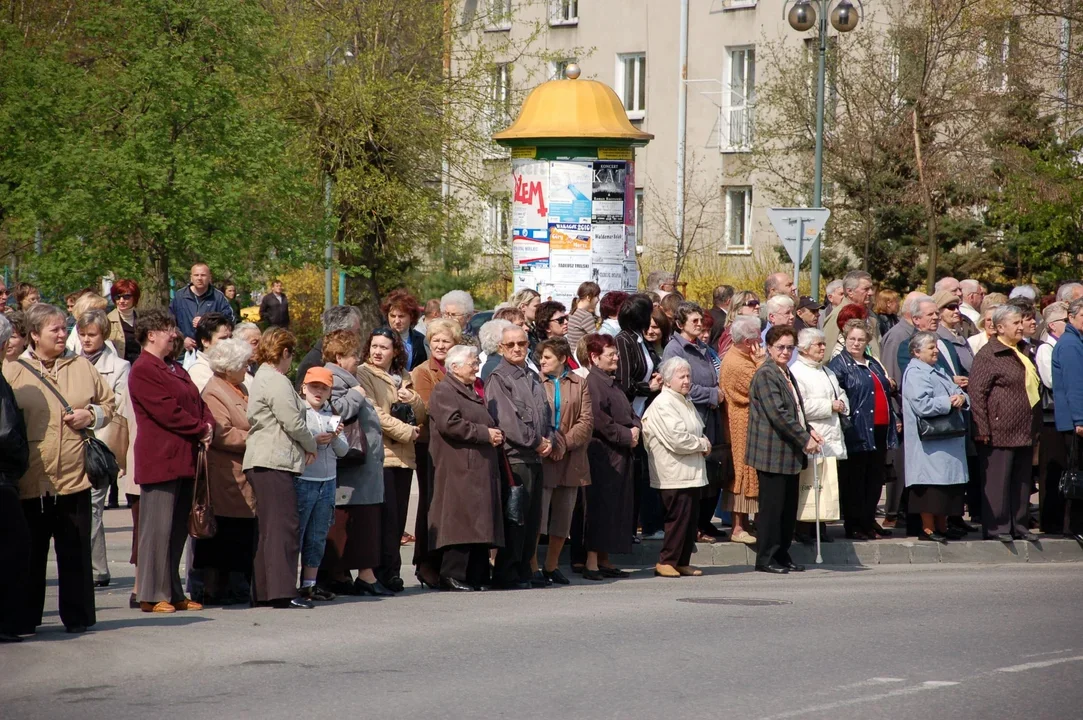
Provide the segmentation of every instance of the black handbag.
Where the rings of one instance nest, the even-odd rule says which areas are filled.
[[[917,427],[919,438],[923,440],[942,440],[966,436],[968,432],[968,424],[960,408],[953,408],[947,414],[926,418],[917,416]]]
[[[418,425],[416,417],[412,404],[401,402],[395,402],[390,407],[389,414],[396,419],[409,425]]]
[[[501,462],[501,472],[508,486],[508,492],[504,501],[504,517],[507,522],[519,526],[525,525],[527,510],[528,498],[525,486],[517,484],[505,452],[501,448],[500,452]]]
[[[80,430],[85,451],[84,464],[85,471],[92,486],[96,490],[100,490],[110,487],[117,479],[119,475],[119,465],[113,452],[106,444],[85,430]],[[20,358],[18,362],[28,369],[41,380],[42,384],[50,390],[60,401],[66,414],[70,414],[73,410],[71,406],[51,381],[31,365]]]
[[[364,464],[367,456],[367,439],[360,425],[360,414],[350,421],[343,424],[343,437],[347,440],[349,447],[346,455],[337,459],[337,467],[354,467]]]
[[[1083,500],[1083,470],[1080,466],[1080,452],[1083,441],[1073,433],[1068,439],[1069,447],[1067,467],[1062,473],[1059,484],[1060,491],[1067,500]]]

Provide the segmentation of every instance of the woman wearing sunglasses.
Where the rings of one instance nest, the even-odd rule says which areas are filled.
[[[140,355],[141,347],[135,337],[136,313],[135,308],[139,301],[141,292],[138,283],[129,279],[119,279],[112,285],[110,296],[115,306],[113,310],[108,313],[109,329],[108,339],[112,340],[118,356],[132,364]]]
[[[731,327],[736,318],[742,316],[754,316],[759,318],[760,302],[756,294],[750,291],[740,291],[735,294],[731,302],[729,312],[727,313],[725,327],[719,339],[717,351],[719,356],[724,358],[732,343]]]

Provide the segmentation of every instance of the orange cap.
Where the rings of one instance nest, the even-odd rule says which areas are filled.
[[[319,383],[333,388],[333,376],[330,370],[323,367],[311,367],[306,373],[304,380],[304,384],[315,383]]]

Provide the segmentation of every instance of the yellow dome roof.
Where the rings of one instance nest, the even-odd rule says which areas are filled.
[[[655,136],[636,129],[629,121],[620,99],[608,85],[594,80],[565,79],[546,82],[534,89],[524,102],[518,117],[510,127],[491,136],[497,142],[511,144],[526,140],[576,138],[620,141],[622,145],[644,145]]]

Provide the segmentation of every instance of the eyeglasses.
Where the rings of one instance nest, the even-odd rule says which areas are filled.
[[[759,307],[760,303],[758,300],[750,300],[745,302],[744,306],[747,307]]]
[[[513,348],[519,348],[526,349],[529,345],[529,341],[515,341],[513,342],[508,342],[502,343],[503,346],[510,349]]]
[[[115,296],[115,300],[133,300],[133,295],[129,293],[121,294]]]
[[[945,307],[941,309],[951,310],[949,311],[955,311],[959,310],[960,306],[959,304],[953,304],[955,303],[944,306]]]
[[[791,344],[786,344],[784,345],[776,345],[770,346],[775,350],[780,353],[785,353],[794,351],[795,346]]]
[[[562,324],[569,322],[569,316],[565,315],[566,316],[555,317],[551,318],[550,322],[556,322]]]
[[[1066,316],[1061,318],[1050,320],[1050,324],[1058,322],[1067,322],[1069,318]]]

